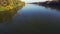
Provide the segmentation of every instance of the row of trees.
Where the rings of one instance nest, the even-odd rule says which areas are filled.
[[[47,1],[42,3],[42,5],[46,5],[55,6],[60,6],[60,0],[54,0],[50,1]]]

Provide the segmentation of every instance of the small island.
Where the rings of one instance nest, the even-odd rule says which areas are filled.
[[[20,0],[0,0],[0,11],[6,11],[14,9],[18,7],[20,7],[26,4]]]

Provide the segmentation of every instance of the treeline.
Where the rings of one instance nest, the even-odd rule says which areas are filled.
[[[60,0],[56,1],[48,1],[40,3],[40,4],[45,5],[56,6],[60,6]]]
[[[54,6],[58,6],[59,8],[60,4],[60,0],[52,0],[54,1],[49,1],[43,2],[39,2],[29,3],[32,4],[44,5],[47,6],[45,5]]]

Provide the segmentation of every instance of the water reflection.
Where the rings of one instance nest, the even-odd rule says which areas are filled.
[[[60,11],[60,7],[52,6],[47,6],[49,5],[43,7],[48,8],[58,10]],[[41,6],[41,5],[37,5],[40,6]],[[42,5],[42,6],[43,6],[44,5]]]
[[[25,32],[57,32],[59,27],[60,30],[60,14],[57,10],[55,13],[55,10],[51,9],[53,10],[49,9],[48,9],[43,6],[39,6],[32,4],[26,4],[26,5],[23,9],[18,12],[19,13],[15,15],[13,21],[14,19],[14,24],[16,29],[15,30],[19,29],[17,30],[22,32],[24,31]],[[22,14],[22,16],[19,15]]]
[[[20,6],[22,7],[19,7],[15,9],[8,11],[0,11],[0,23],[11,23],[12,22],[12,18],[17,12],[17,10],[19,10],[24,6]]]
[[[17,9],[16,10],[14,9],[15,10],[5,11],[5,12],[0,12],[0,19],[1,21],[0,22],[4,22],[5,23],[6,22],[7,23],[7,22],[11,22],[13,20],[13,23],[12,24],[8,24],[8,25],[7,24],[3,24],[0,26],[0,31],[3,31],[3,32],[14,32],[15,34],[16,32],[39,32],[40,33],[40,32],[46,32],[46,33],[49,32],[50,33],[50,32],[54,32],[54,33],[60,31],[60,13],[58,11],[55,12],[55,11],[52,10],[49,10],[44,7],[41,6],[32,5],[32,4],[26,4],[25,7],[23,9],[21,9],[22,7],[20,9],[22,10],[20,10],[17,12]],[[12,18],[13,17],[13,19]],[[16,15],[15,14],[16,14]],[[15,15],[15,16],[14,15]],[[21,16],[22,15],[22,16]]]
[[[56,7],[50,6],[44,6],[47,8],[56,9],[54,10],[59,10],[60,12],[60,7]]]

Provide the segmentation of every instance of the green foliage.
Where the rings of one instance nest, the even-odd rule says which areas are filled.
[[[19,1],[21,0],[6,0],[5,4],[3,0],[3,7],[1,3],[0,5],[0,11],[4,11],[9,10],[16,8],[20,6],[22,6],[26,3]]]

